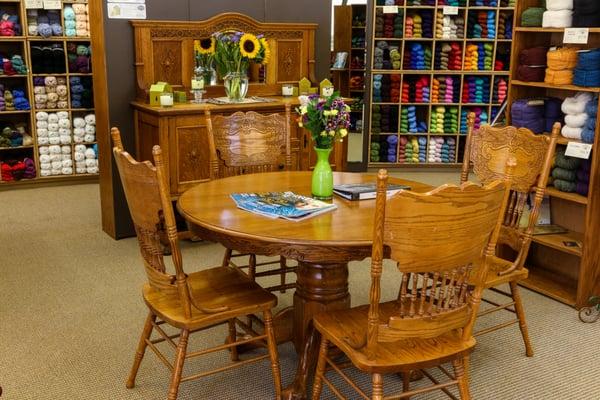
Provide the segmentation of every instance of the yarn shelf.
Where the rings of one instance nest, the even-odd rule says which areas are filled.
[[[523,13],[527,8],[540,7],[541,2],[537,0],[520,0],[515,11],[516,22],[513,34],[511,57],[515,67],[508,84],[508,100],[509,110],[515,103],[517,115],[508,115],[508,123],[519,126],[533,121],[534,108],[540,105],[523,99],[544,99],[543,104],[557,102],[560,107],[559,113],[549,118],[545,110],[546,128],[542,133],[547,134],[549,122],[556,120],[564,126],[564,135],[559,138],[551,181],[546,190],[550,207],[551,223],[565,228],[566,232],[548,235],[534,235],[526,265],[530,275],[521,285],[579,309],[586,305],[590,296],[600,293],[600,250],[597,245],[597,238],[600,233],[600,153],[596,150],[600,144],[597,133],[600,129],[600,121],[597,116],[600,109],[595,101],[600,94],[600,87],[593,86],[587,87],[570,84],[558,84],[533,81],[539,79],[523,75],[522,79],[517,79],[517,65],[521,56],[537,48],[570,47],[581,49],[594,49],[600,47],[600,27],[590,27],[587,44],[563,44],[565,28],[547,28],[531,26],[520,26]],[[591,155],[587,161],[563,155],[566,148],[572,142],[580,144],[586,142],[592,145]],[[566,72],[572,67],[556,67],[556,56],[547,57],[546,79],[554,80],[555,75],[549,75],[553,71]],[[590,129],[591,136],[581,135],[582,130]],[[566,65],[567,58],[561,58],[562,65]],[[584,123],[591,128],[580,128]],[[561,77],[561,83],[570,81]],[[522,108],[525,103],[529,109]]]
[[[511,39],[513,32],[515,11],[514,2],[507,0],[446,0],[394,1],[395,6],[384,8],[390,1],[376,0],[373,5],[372,33],[368,51],[371,58],[367,66],[370,77],[370,97],[365,104],[368,116],[368,139],[364,142],[369,156],[368,167],[459,167],[465,147],[466,115],[467,111],[477,111],[480,123],[489,123],[498,112],[508,89]],[[403,26],[403,37],[387,37],[380,32],[385,32],[385,22],[394,19],[396,27]],[[501,83],[501,90],[496,90],[494,83]]]
[[[95,127],[95,116],[87,118],[90,123],[86,137],[83,126],[76,135],[71,128],[74,120],[84,121],[84,116],[94,115],[92,79],[93,75],[90,59],[90,40],[87,1],[62,1],[60,10],[28,9],[25,1],[0,1],[0,7],[15,18],[14,30],[20,29],[16,36],[4,36],[0,31],[0,51],[5,58],[14,55],[20,55],[28,73],[5,74],[4,67],[0,73],[0,85],[15,92],[23,88],[22,93],[18,93],[14,103],[17,109],[0,111],[0,137],[3,129],[8,134],[17,127],[24,129],[28,139],[27,145],[0,148],[0,165],[2,172],[0,179],[0,188],[39,182],[68,182],[94,180],[98,179]],[[54,136],[49,137],[45,125],[39,125],[36,118],[38,113],[59,115],[64,118]],[[59,153],[51,158],[50,153],[42,153],[53,147],[59,148]],[[84,154],[89,149],[89,169],[83,166],[87,159]],[[17,168],[24,162],[28,169],[25,174]],[[62,168],[60,174],[52,175],[49,168],[51,164],[54,171]],[[9,98],[6,107],[13,106]],[[50,125],[57,125],[52,119]],[[19,71],[15,63],[15,70]]]

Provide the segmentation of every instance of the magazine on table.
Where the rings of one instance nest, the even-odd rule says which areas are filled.
[[[287,192],[245,193],[235,193],[231,195],[238,208],[271,218],[283,218],[288,220],[299,221],[337,209],[336,205],[317,200],[310,197],[299,195],[289,191]]]
[[[376,183],[357,183],[353,184],[344,184],[334,185],[334,193],[349,200],[357,200],[376,199],[376,189],[377,191]],[[410,186],[399,184],[387,184],[387,197],[395,194],[401,190],[411,190]]]

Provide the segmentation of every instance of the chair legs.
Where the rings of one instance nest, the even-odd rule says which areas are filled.
[[[326,359],[328,351],[328,340],[323,337],[321,340],[320,348],[313,386],[312,397],[313,400],[319,400],[322,390],[323,378],[324,372],[325,374]]]
[[[283,287],[286,283],[286,274],[287,262],[285,257],[281,256],[280,257],[280,266],[281,270],[280,277],[280,283]],[[280,293],[286,293],[286,290],[284,286],[280,291]]]
[[[471,398],[469,388],[469,383],[464,373],[464,362],[468,356],[465,356],[464,359],[460,358],[453,361],[453,365],[456,378],[458,382],[459,391],[461,400],[470,400]]]
[[[229,266],[232,254],[232,250],[227,248],[225,251],[224,258],[223,256],[222,266],[224,267]]]
[[[181,333],[177,347],[176,354],[176,358],[172,374],[170,386],[168,394],[168,400],[176,400],[178,395],[178,391],[184,364],[187,348],[188,343],[189,331],[185,329],[182,329]]]
[[[236,341],[237,339],[237,331],[235,325],[235,319],[230,319],[228,322],[229,335],[228,339],[228,343],[232,343]],[[230,357],[231,361],[239,361],[238,353],[237,348],[236,346],[230,348]]]
[[[403,392],[408,392],[410,389],[410,383],[412,371],[404,371],[403,373],[402,371],[403,387]],[[404,398],[407,400],[411,398],[409,397]]]
[[[135,380],[139,367],[144,356],[147,345],[146,342],[150,337],[153,329],[153,324],[156,319],[156,316],[150,312],[147,317],[145,323],[141,337],[136,352],[133,365],[126,383],[126,387],[130,389],[135,386]]]
[[[373,384],[372,400],[383,400],[384,396],[383,387],[383,378],[381,374],[375,373],[373,374],[372,375],[372,386]]]
[[[272,313],[269,309],[263,312],[265,331],[267,338],[267,342],[275,388],[276,395],[275,399],[280,399],[281,395],[281,376],[278,356],[277,345],[273,324]]]
[[[530,340],[527,326],[525,316],[522,300],[517,283],[513,281],[509,283],[511,291],[512,297],[515,303],[515,309],[519,323],[519,325],[522,335],[526,351],[526,355],[529,357],[533,357],[533,349]]]

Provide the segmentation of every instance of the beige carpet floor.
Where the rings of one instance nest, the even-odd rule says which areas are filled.
[[[5,390],[2,399],[28,400],[53,399],[162,399],[166,397],[168,378],[166,369],[153,354],[147,354],[140,369],[136,388],[129,390],[123,386],[146,313],[140,294],[140,287],[144,279],[135,239],[114,241],[100,230],[100,214],[97,184],[76,186],[40,188],[0,192],[0,385]],[[584,324],[578,321],[575,310],[532,292],[523,289],[527,315],[536,353],[534,358],[526,358],[517,326],[481,338],[472,359],[472,391],[474,399],[569,399],[600,400],[600,352],[598,344],[600,324]],[[272,399],[271,374],[267,363],[249,366],[182,385],[179,399]],[[223,250],[219,245],[204,243],[183,243],[184,264],[190,270],[219,263]],[[369,262],[350,264],[352,304],[367,302]],[[290,344],[279,347],[284,385],[292,380],[297,358]],[[224,330],[218,329],[210,333],[192,336],[192,348],[223,342]],[[202,358],[191,366],[193,370],[205,369],[226,359],[225,354]],[[391,298],[395,292],[394,279],[384,279],[383,298]],[[398,377],[385,377],[385,382],[391,390],[400,384]],[[290,304],[291,296],[290,292],[280,298],[280,307]],[[441,399],[445,396],[429,394],[414,399]],[[395,275],[388,265],[383,278]],[[325,391],[323,398],[332,399],[332,393]],[[345,390],[353,400],[358,397]]]

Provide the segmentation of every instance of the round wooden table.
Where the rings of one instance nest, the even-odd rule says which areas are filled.
[[[236,192],[275,192],[288,191],[309,196],[311,192],[311,171],[286,171],[236,176],[200,184],[188,190],[179,198],[177,207],[181,215],[190,223],[194,234],[204,239],[221,243],[228,248],[243,252],[270,256],[281,255],[298,261],[296,290],[294,296],[292,336],[296,349],[301,355],[294,383],[285,390],[284,399],[306,399],[306,380],[315,361],[318,350],[318,341],[311,323],[313,315],[323,311],[350,308],[350,295],[348,291],[348,262],[369,257],[371,252],[375,200],[351,201],[335,196],[332,202],[338,206],[334,211],[297,222],[280,219],[271,219],[238,209],[229,195]],[[374,182],[377,176],[368,174],[335,172],[334,184],[347,183]],[[425,192],[432,187],[421,183],[391,178],[389,182],[409,185],[413,191]]]

